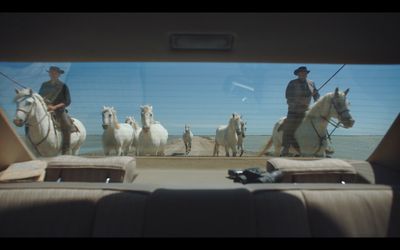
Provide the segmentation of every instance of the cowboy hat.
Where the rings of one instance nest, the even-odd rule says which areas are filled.
[[[53,71],[57,71],[59,74],[63,74],[64,72],[64,70],[62,70],[58,67],[54,66],[51,66],[47,72]]]
[[[296,75],[300,72],[305,72],[309,73],[310,71],[306,68],[308,67],[302,66],[298,68],[294,71],[294,75]]]

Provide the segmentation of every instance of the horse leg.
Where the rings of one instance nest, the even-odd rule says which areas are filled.
[[[156,154],[158,155],[156,156],[165,156],[164,150],[164,146],[159,146],[161,147],[157,148]]]
[[[127,156],[129,152],[130,148],[129,144],[125,147],[124,156]]]
[[[237,153],[237,151],[236,146],[233,146],[231,147],[232,151],[233,157],[236,157]]]
[[[106,155],[107,157],[110,153],[110,151],[108,147],[104,147],[103,149],[105,157]]]
[[[122,146],[118,146],[120,147],[116,148],[117,154],[117,156],[122,156]]]
[[[79,155],[80,147],[81,146],[76,146],[78,147],[74,147],[72,150],[72,155]]]
[[[215,143],[214,149],[213,156],[218,156],[218,147],[219,147],[217,143]]]
[[[140,154],[139,147],[140,146],[136,147],[136,153],[135,151],[136,156],[139,156]]]
[[[229,150],[228,146],[225,146],[225,154],[226,152],[225,156],[228,157],[229,157]]]

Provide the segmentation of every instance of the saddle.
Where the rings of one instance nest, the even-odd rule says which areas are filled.
[[[60,131],[61,129],[61,123],[59,119],[57,119],[55,113],[51,113],[51,116],[55,129]],[[68,118],[70,121],[72,125],[71,128],[70,133],[76,132],[80,132],[76,125],[75,124],[73,119],[67,114]]]

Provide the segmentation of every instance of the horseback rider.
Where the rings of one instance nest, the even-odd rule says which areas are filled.
[[[282,144],[283,148],[280,156],[287,156],[289,153],[289,149],[292,145],[300,155],[300,148],[294,136],[296,130],[302,121],[309,106],[311,101],[311,97],[313,96],[314,102],[318,100],[320,96],[316,87],[313,81],[307,79],[308,73],[311,73],[305,66],[301,66],[294,71],[294,73],[298,78],[290,81],[287,86],[285,95],[287,100],[288,107],[288,111],[286,119],[284,123],[283,130],[283,140]]]
[[[60,122],[60,124],[62,135],[62,154],[66,154],[69,152],[70,144],[70,135],[72,123],[67,113],[66,107],[70,106],[71,100],[69,90],[67,85],[59,80],[60,75],[65,72],[59,68],[55,66],[51,66],[47,72],[49,73],[50,80],[42,83],[39,93],[43,98],[47,104],[47,108],[49,112],[54,112],[56,120]]]

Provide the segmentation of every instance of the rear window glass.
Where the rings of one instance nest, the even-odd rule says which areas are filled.
[[[131,116],[137,123],[139,128],[145,128],[141,121],[142,106],[151,106],[154,123],[163,126],[169,134],[164,151],[165,156],[181,156],[187,153],[183,139],[185,125],[193,133],[191,149],[187,156],[213,156],[217,128],[222,125],[228,125],[230,120],[237,115],[243,121],[237,134],[244,133],[242,157],[258,156],[273,134],[274,127],[278,120],[287,115],[288,107],[285,91],[290,81],[297,78],[293,71],[303,65],[310,71],[306,79],[312,80],[318,89],[331,77],[337,73],[319,92],[321,102],[324,97],[338,88],[340,93],[350,89],[345,98],[345,106],[339,103],[338,112],[344,111],[354,121],[351,127],[345,128],[342,123],[331,135],[329,143],[331,151],[330,156],[336,158],[364,160],[372,153],[398,114],[400,105],[398,95],[400,88],[400,65],[346,65],[338,72],[343,65],[335,64],[311,64],[253,63],[131,62],[127,63],[115,62],[78,63],[74,62],[24,63],[0,62],[0,71],[16,81],[36,92],[41,88],[42,83],[49,80],[48,68],[55,65],[64,71],[60,78],[69,88],[71,103],[67,108],[69,115],[81,121],[86,130],[87,136],[80,149],[79,154],[89,156],[104,156],[102,136],[105,131],[103,113],[108,108],[114,108],[119,123],[123,123]],[[0,75],[0,104],[11,122],[16,118],[17,109],[15,88],[22,88]],[[25,135],[25,126],[15,127],[22,138],[31,146]],[[333,118],[326,130],[330,134],[337,119]],[[225,156],[225,149],[222,145],[219,150],[219,157]],[[315,131],[311,130],[305,137],[315,137]],[[131,146],[129,155],[135,155],[135,147]],[[271,147],[268,154],[273,154],[275,147]],[[311,100],[310,108],[315,103]],[[242,149],[237,149],[238,156]],[[326,133],[318,136],[326,137]]]

